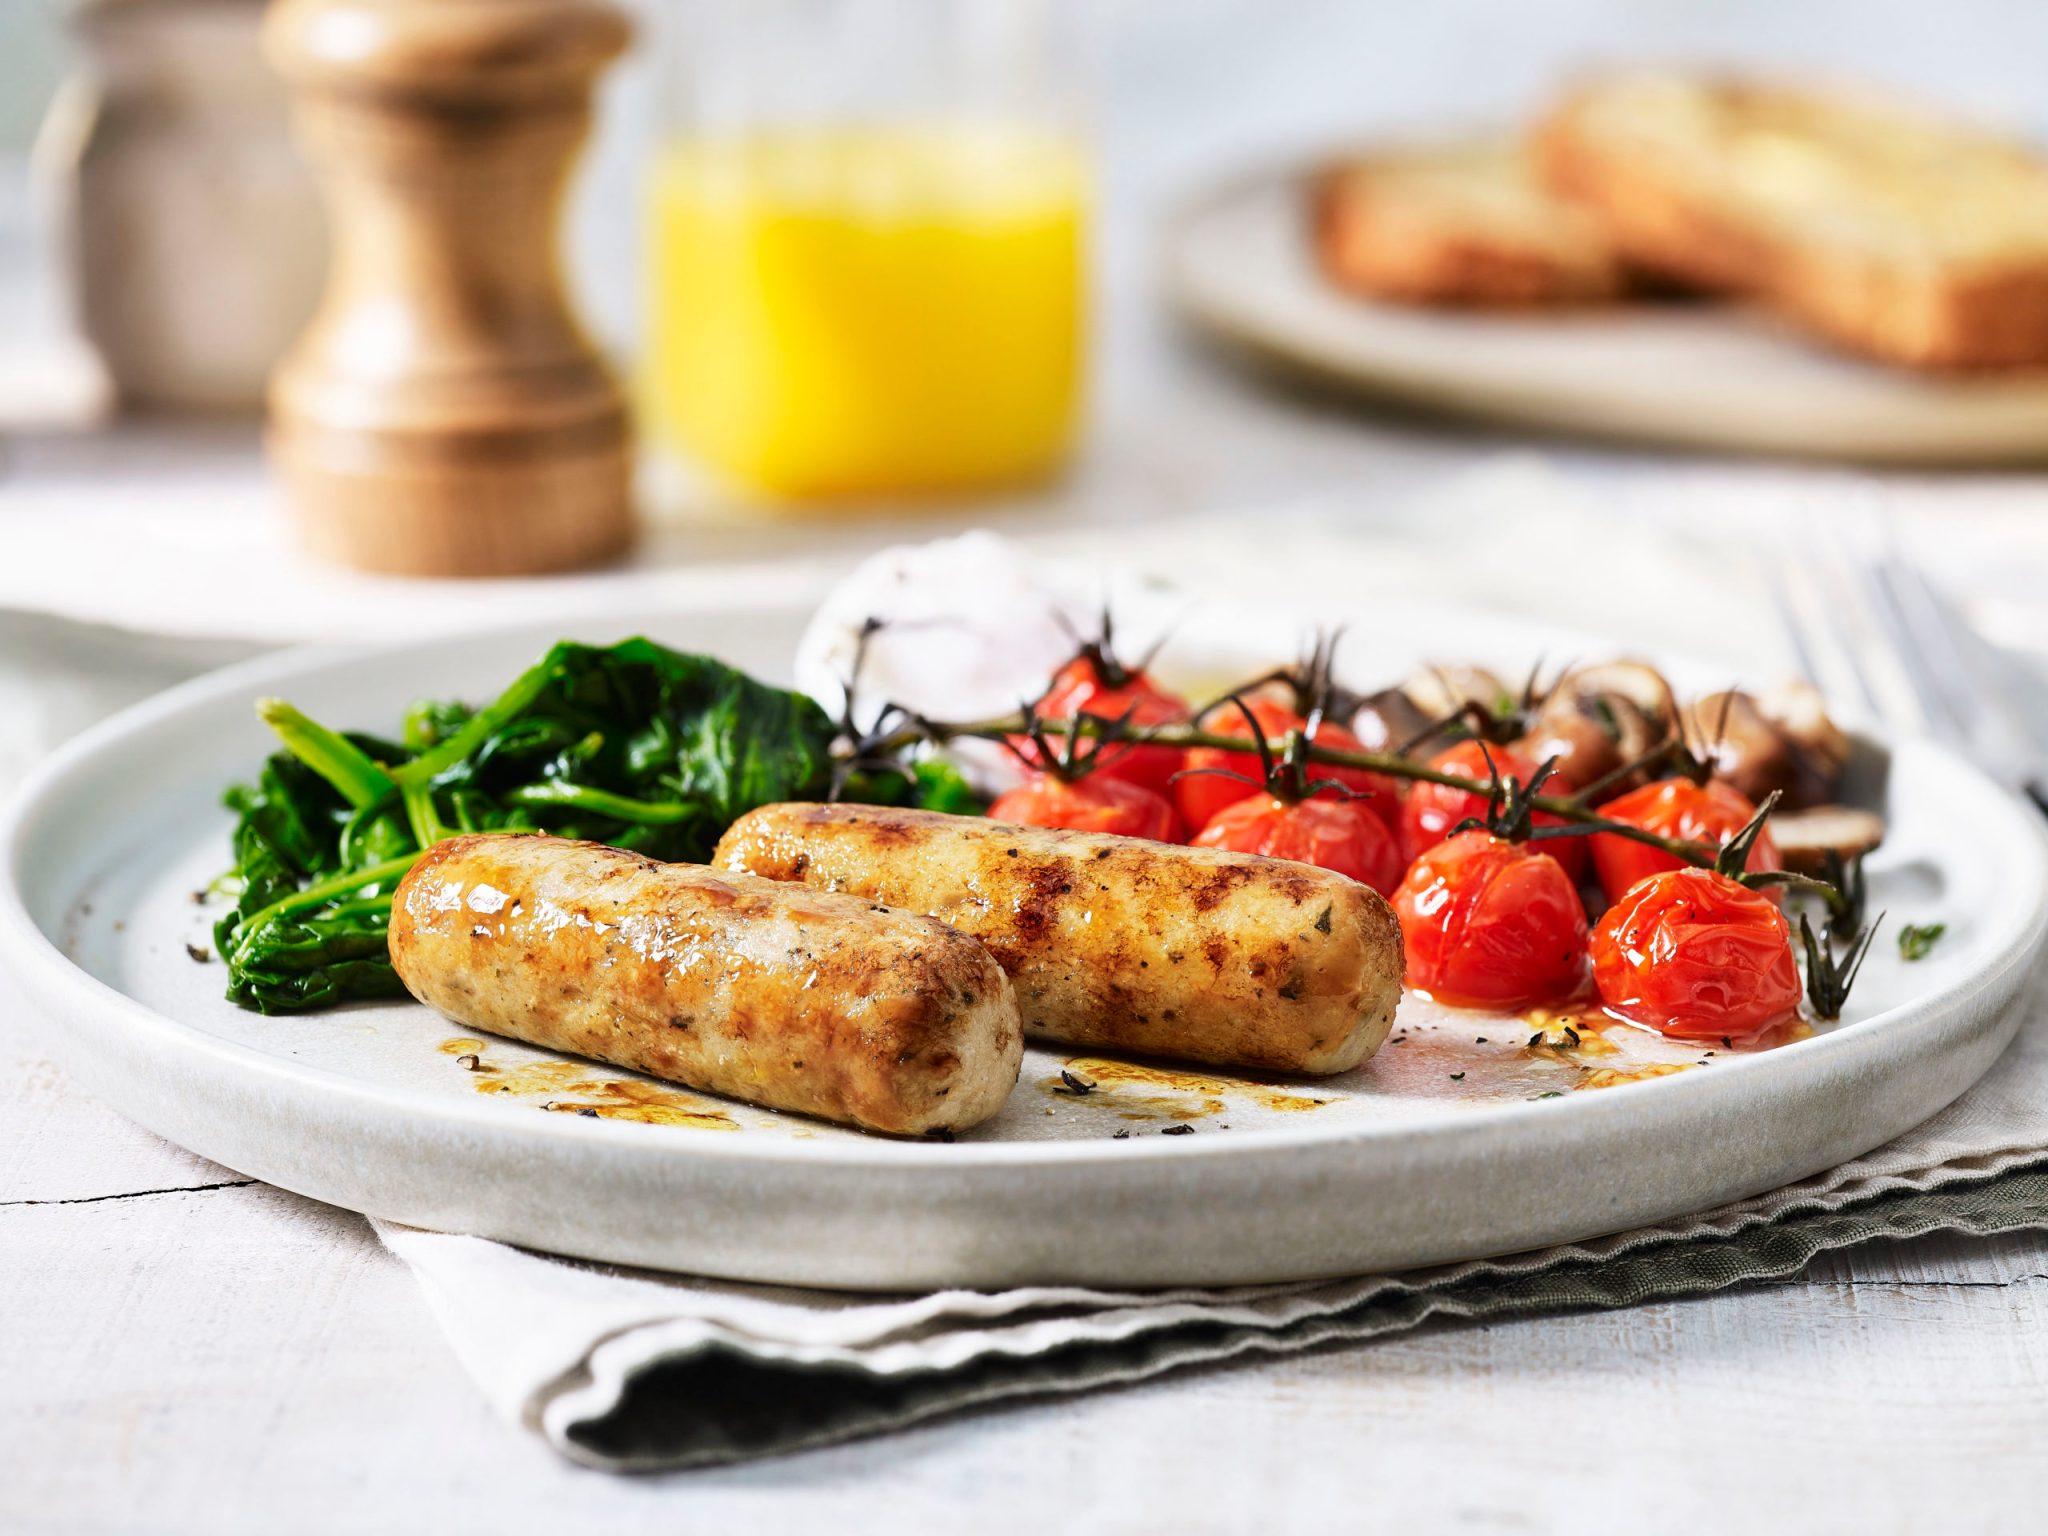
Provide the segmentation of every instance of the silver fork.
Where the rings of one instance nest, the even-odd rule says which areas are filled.
[[[1856,700],[1893,734],[1929,734],[1950,745],[2048,814],[2048,736],[2034,723],[2048,703],[2041,681],[2026,676],[2012,658],[1987,643],[1947,597],[1930,584],[1906,548],[1888,507],[1859,507],[1846,516],[1817,515],[1794,530],[1791,555],[1769,565],[1766,575],[1801,671],[1827,698]]]

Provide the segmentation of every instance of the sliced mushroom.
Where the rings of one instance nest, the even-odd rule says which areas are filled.
[[[1780,685],[1762,696],[1760,703],[1766,716],[1775,722],[1802,759],[1818,801],[1833,798],[1852,755],[1853,743],[1828,714],[1821,693],[1808,683],[1794,682]],[[1788,796],[1795,804],[1802,803],[1797,796]]]
[[[1409,747],[1412,756],[1427,757],[1459,737],[1471,734],[1469,724],[1462,730],[1450,723],[1452,716],[1475,707],[1490,717],[1498,716],[1513,697],[1495,673],[1467,664],[1433,664],[1416,669],[1403,683],[1356,700],[1349,725],[1371,751],[1394,751]],[[1441,733],[1432,735],[1431,727],[1443,726]]]
[[[1536,763],[1556,757],[1558,779],[1575,791],[1609,779],[1602,792],[1620,793],[1648,780],[1648,772],[1639,770],[1623,775],[1620,771],[1672,737],[1678,715],[1676,700],[1667,681],[1656,669],[1637,661],[1621,660],[1572,670],[1547,693],[1518,749]]]
[[[1849,740],[1827,715],[1819,693],[1805,684],[1789,685],[1761,697],[1736,690],[1712,694],[1695,701],[1685,712],[1686,737],[1717,775],[1756,803],[1775,791],[1783,794],[1782,809],[1795,810],[1825,805],[1835,800],[1851,748]]]
[[[1883,818],[1868,809],[1841,805],[1823,805],[1789,812],[1776,810],[1769,820],[1770,834],[1787,869],[1817,878],[1826,877],[1830,853],[1846,863],[1880,846],[1886,830]]]
[[[1400,688],[1428,720],[1440,719],[1475,703],[1490,714],[1497,713],[1514,698],[1513,692],[1490,670],[1468,664],[1431,664],[1418,669],[1403,682]]]
[[[1368,751],[1394,752],[1418,738],[1434,723],[1402,688],[1394,687],[1372,694],[1360,701],[1349,719],[1349,726]]]

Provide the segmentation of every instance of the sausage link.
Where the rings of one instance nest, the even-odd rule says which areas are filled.
[[[978,943],[926,918],[888,910],[869,901],[691,865],[665,864],[603,845],[530,835],[471,835],[441,841],[424,854],[396,891],[388,941],[394,966],[414,996],[462,1025],[599,1060],[753,1103],[903,1135],[972,1126],[1000,1109],[1018,1076],[1023,1042],[1014,994],[1001,969]]]
[[[731,825],[713,857],[716,866],[859,896],[937,918],[984,943],[1012,978],[1027,1031],[1054,1040],[1221,1064],[1324,1074],[1348,1070],[1373,1052],[1386,1037],[1399,999],[1403,962],[1399,927],[1388,905],[1368,887],[1327,871],[1290,861],[1092,833],[1014,826],[981,818],[855,805],[781,804],[755,809]]]

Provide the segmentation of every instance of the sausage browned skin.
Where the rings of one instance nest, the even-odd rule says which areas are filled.
[[[971,817],[854,805],[780,804],[754,810],[732,824],[713,858],[718,866],[856,895],[937,918],[984,943],[1012,977],[1027,1031],[1058,1041],[1235,1065],[1328,1075],[1354,1067],[1385,1039],[1399,998],[1403,963],[1399,926],[1383,899],[1362,884],[1314,867],[1282,860],[1093,833],[1022,827]]]
[[[413,995],[462,1025],[589,1057],[749,1102],[904,1135],[968,1127],[997,1112],[1019,1076],[1023,1040],[1015,998],[1003,972],[981,945],[928,919],[882,908],[868,901],[690,865],[666,864],[602,845],[529,835],[474,835],[448,839],[427,850],[396,891],[389,940],[393,964]]]

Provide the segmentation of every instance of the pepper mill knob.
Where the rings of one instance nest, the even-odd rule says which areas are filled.
[[[305,541],[319,554],[350,565],[405,574],[478,576],[541,572],[592,564],[620,553],[631,538],[629,431],[622,393],[568,308],[557,257],[558,210],[569,167],[588,130],[593,82],[631,39],[626,16],[607,0],[278,0],[265,20],[266,53],[294,90],[298,134],[322,179],[333,223],[329,281],[315,318],[271,378],[269,444]]]

